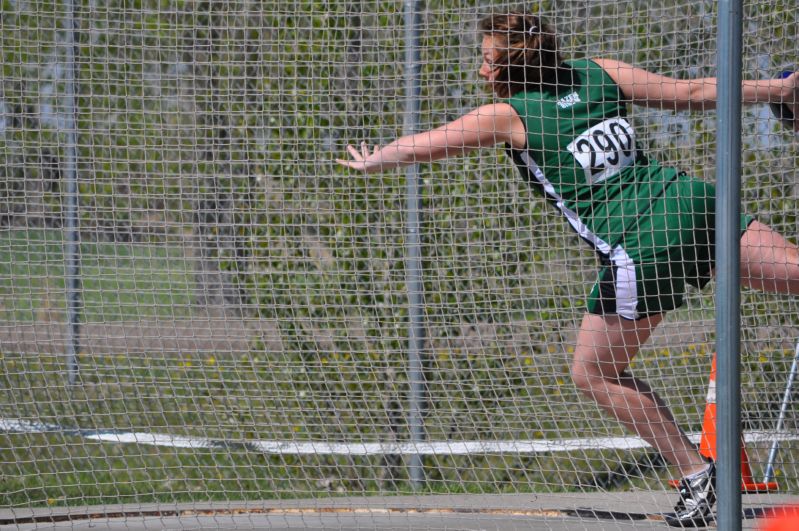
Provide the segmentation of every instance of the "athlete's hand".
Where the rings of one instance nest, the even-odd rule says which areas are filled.
[[[794,132],[799,133],[799,73],[794,72],[788,79],[793,82],[793,96],[792,101],[789,105],[794,118]]]
[[[347,150],[352,159],[336,159],[336,162],[349,168],[366,172],[377,172],[383,169],[383,162],[380,155],[380,147],[376,146],[370,149],[369,145],[365,141],[360,143],[360,150],[352,145],[347,145]]]
[[[783,103],[788,106],[792,113],[794,118],[793,123],[793,128],[795,132],[799,132],[799,72],[795,72],[784,79],[784,82],[782,98]]]

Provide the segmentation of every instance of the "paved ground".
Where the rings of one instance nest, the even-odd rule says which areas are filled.
[[[0,528],[5,529],[116,529],[123,530],[188,529],[260,529],[293,530],[300,529],[375,530],[493,530],[500,531],[523,530],[598,530],[667,529],[660,513],[669,511],[674,501],[674,493],[652,492],[622,493],[489,495],[443,495],[439,496],[353,497],[307,500],[284,500],[255,502],[171,505],[128,505],[75,508],[17,509],[0,509]],[[797,496],[768,494],[743,496],[746,517],[743,521],[743,529],[757,529],[759,516],[770,508],[799,501]]]

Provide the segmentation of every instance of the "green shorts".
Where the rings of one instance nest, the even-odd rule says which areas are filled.
[[[653,203],[650,211],[639,218],[636,227],[624,235],[623,241],[616,245],[599,270],[597,281],[587,298],[587,311],[593,314],[616,314],[627,319],[639,319],[677,308],[682,305],[687,283],[700,289],[711,279],[715,256],[715,186],[681,175],[666,188],[662,196]],[[755,218],[747,215],[741,215],[741,235]]]

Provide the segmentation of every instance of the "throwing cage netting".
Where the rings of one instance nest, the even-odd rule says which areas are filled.
[[[403,170],[368,176],[335,165],[348,143],[385,143],[402,134],[406,111],[406,37],[402,3],[369,0],[64,2],[4,0],[0,14],[0,460],[0,507],[8,509],[121,504],[263,500],[293,497],[318,500],[337,495],[594,492],[635,489],[666,492],[671,474],[657,454],[578,393],[568,375],[574,339],[597,268],[596,257],[518,175],[502,147],[420,167],[419,252],[423,338],[408,352],[414,316],[409,305],[407,180]],[[716,3],[707,0],[541,1],[525,5],[557,27],[566,58],[611,57],[681,79],[716,75]],[[794,297],[743,292],[743,417],[748,455],[756,476],[769,471],[784,493],[798,490],[795,400],[786,388],[799,339],[799,307]],[[418,130],[435,127],[493,99],[476,74],[481,60],[476,22],[486,14],[518,7],[516,1],[430,0],[420,8]],[[663,395],[686,431],[700,435],[714,341],[714,290],[690,291],[685,305],[669,315],[631,367]],[[797,140],[761,105],[743,109],[743,208],[792,239],[798,231]],[[714,181],[715,114],[630,108],[630,119],[647,154],[698,178]],[[796,65],[797,9],[791,0],[748,0],[744,9],[744,77],[769,78]]]

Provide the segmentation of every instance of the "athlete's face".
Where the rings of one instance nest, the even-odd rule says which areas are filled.
[[[499,44],[499,38],[488,35],[483,38],[481,47],[482,59],[483,60],[480,68],[478,74],[491,84],[495,81],[500,72],[500,68],[496,66],[496,61],[501,55],[498,48]]]

